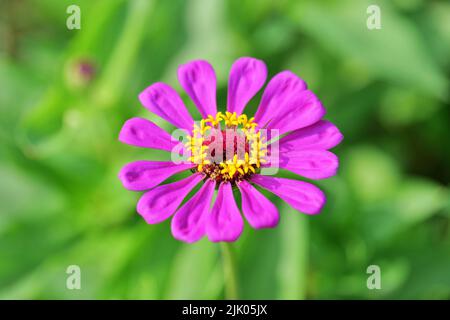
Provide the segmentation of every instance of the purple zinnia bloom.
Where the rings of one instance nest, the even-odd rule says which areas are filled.
[[[200,60],[181,65],[178,70],[178,78],[181,85],[195,104],[203,118],[199,123],[195,123],[177,92],[167,84],[155,83],[144,90],[139,96],[141,103],[150,111],[187,133],[187,143],[180,146],[179,141],[150,121],[142,118],[132,118],[125,123],[120,133],[119,141],[139,147],[159,149],[188,156],[187,160],[180,162],[139,161],[127,164],[118,175],[125,188],[135,191],[146,191],[137,204],[137,212],[150,224],[159,223],[174,215],[171,225],[173,237],[186,242],[196,242],[206,234],[210,241],[235,241],[242,233],[244,222],[233,195],[233,188],[241,192],[243,214],[251,226],[257,229],[275,227],[279,220],[279,213],[275,205],[256,189],[255,185],[272,192],[298,211],[308,214],[315,214],[321,211],[326,199],[323,192],[312,184],[303,181],[262,175],[262,171],[272,168],[283,168],[310,179],[323,179],[335,175],[338,167],[338,157],[327,150],[339,144],[343,137],[339,130],[331,123],[322,119],[325,114],[325,108],[303,80],[290,71],[280,72],[271,79],[265,89],[257,111],[253,119],[242,113],[247,104],[264,85],[267,75],[267,68],[263,61],[246,56],[235,61],[229,74],[227,109],[225,113],[217,112],[216,97],[216,78],[214,70],[208,62]],[[159,184],[174,174],[190,169],[192,175],[179,181],[163,185]],[[193,197],[181,205],[186,196],[200,183],[200,188]],[[212,205],[212,199],[217,188],[217,197]]]

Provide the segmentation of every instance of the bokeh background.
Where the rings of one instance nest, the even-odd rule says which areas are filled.
[[[281,222],[276,229],[255,231],[247,224],[241,239],[234,245],[237,256],[240,296],[247,299],[362,299],[450,299],[450,234],[449,230],[450,130],[449,88],[450,60],[450,2],[442,0],[349,1],[149,0],[1,0],[0,11],[0,299],[112,299],[215,299],[224,297],[223,275],[219,245],[204,240],[189,246],[172,238],[169,222],[150,226],[134,211],[139,194],[124,190],[117,177],[120,167],[130,161],[145,159],[169,159],[167,154],[120,144],[117,138],[123,121],[132,116],[148,117],[170,131],[171,127],[145,110],[139,103],[136,95],[153,82],[164,81],[176,88],[193,111],[176,78],[176,66],[193,59],[207,59],[214,65],[218,78],[218,104],[224,108],[229,67],[238,56],[255,56],[267,62],[270,76],[288,68],[306,80],[328,109],[326,118],[337,124],[346,138],[335,150],[342,162],[337,177],[317,182],[329,198],[323,213],[310,217],[294,211],[273,196],[269,197],[281,208]],[[367,266],[374,264],[381,267],[382,290],[367,290]],[[380,5],[382,29],[369,31],[366,26],[368,4]],[[66,29],[67,7],[73,3],[81,7],[81,30]],[[78,265],[81,269],[82,290],[66,289],[67,266]],[[255,110],[260,94],[248,106],[248,114]]]

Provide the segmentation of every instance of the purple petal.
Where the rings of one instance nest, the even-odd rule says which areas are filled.
[[[195,166],[192,164],[176,164],[172,162],[142,161],[136,161],[126,165],[120,170],[119,177],[126,189],[136,191],[141,191],[150,189],[156,186],[174,174],[187,170]]]
[[[256,229],[265,228],[270,228],[275,227],[278,223],[279,219],[279,215],[278,210],[274,204],[270,201],[261,193],[249,183],[246,181],[242,181],[237,184],[242,196],[242,210],[245,217],[248,221],[251,226]]]
[[[322,120],[312,125],[292,132],[285,136],[279,140],[279,147],[280,153],[290,151],[294,151],[310,149],[314,149],[327,150],[332,148],[339,144],[342,140],[343,136],[337,127],[329,121]]]
[[[242,113],[245,107],[250,100],[261,88],[264,84],[267,76],[267,69],[264,62],[255,58],[243,57],[236,60],[232,66],[229,77],[228,89],[227,108],[228,112],[235,112],[239,115]]]
[[[200,112],[203,118],[206,118],[209,114],[214,116],[217,112],[216,99],[216,76],[213,68],[207,61],[197,60],[180,66],[178,69],[178,78],[181,85],[195,104]]]
[[[278,178],[254,174],[250,181],[275,194],[295,209],[306,214],[315,214],[319,213],[325,203],[326,199],[324,193],[317,187],[309,183],[301,181],[283,178]]]
[[[206,227],[206,232],[209,240],[213,242],[219,242],[221,241],[232,242],[238,239],[243,230],[244,222],[234,199],[232,188],[230,183],[221,183],[219,187],[217,198],[207,222]]]
[[[163,150],[171,152],[175,146],[179,144],[179,142],[172,138],[170,134],[165,131],[149,120],[141,118],[131,118],[124,123],[119,135],[119,140],[124,143],[135,146]]]
[[[278,167],[288,170],[307,178],[312,179],[323,179],[328,178],[336,174],[339,163],[338,159],[336,155],[326,150],[303,150],[301,151],[295,151],[281,152],[280,154]]]
[[[200,174],[196,174],[176,182],[159,186],[145,193],[138,202],[137,207],[137,212],[145,219],[147,223],[152,224],[158,223],[163,221],[172,215],[177,209],[183,200],[187,195],[204,177]]]
[[[191,131],[193,126],[194,121],[185,106],[182,100],[176,91],[168,85],[163,83],[156,83],[146,88],[139,96],[139,99],[143,105],[145,107],[155,114],[177,127]]]
[[[280,152],[285,152],[289,151],[313,149],[320,150],[327,150],[335,147],[341,142],[344,137],[337,127],[329,121],[321,120],[311,126],[291,132],[279,140],[279,146]]]
[[[290,107],[294,99],[303,91],[307,89],[306,83],[296,75],[290,71],[283,71],[274,76],[270,81],[265,89],[259,106],[255,115],[255,121],[261,129],[274,118],[280,111]]]
[[[276,115],[267,125],[267,129],[279,129],[279,135],[287,132],[303,128],[313,124],[320,120],[325,114],[325,110],[320,101],[309,89],[302,91],[287,103],[285,107],[279,111]]]
[[[205,226],[206,220],[210,211],[210,206],[212,198],[213,197],[216,183],[212,180],[208,179],[199,191],[176,212],[173,219],[172,218],[171,227],[173,236],[177,239],[189,243],[195,242],[201,239],[205,233]]]

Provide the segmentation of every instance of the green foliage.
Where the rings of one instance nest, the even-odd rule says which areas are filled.
[[[450,115],[448,98],[450,7],[446,1],[380,1],[382,30],[367,30],[366,23],[368,1],[319,1],[129,0],[70,1],[52,0],[1,1],[0,33],[3,38],[0,54],[0,298],[117,299],[215,299],[224,297],[223,274],[218,245],[204,241],[191,245],[178,242],[170,235],[170,222],[150,226],[134,211],[138,194],[124,190],[116,176],[122,164],[139,159],[167,159],[167,154],[119,144],[117,137],[122,124],[131,116],[148,117],[170,131],[170,126],[141,108],[136,95],[153,81],[165,81],[182,93],[176,79],[176,65],[194,59],[208,59],[217,70],[219,107],[225,106],[228,70],[234,59],[245,54],[265,59],[270,75],[288,68],[305,79],[327,107],[327,118],[337,124],[346,138],[334,151],[340,157],[341,169],[335,178],[316,182],[327,194],[327,205],[319,216],[302,216],[274,196],[266,193],[280,208],[280,225],[275,229],[255,231],[248,225],[236,246],[240,297],[249,299],[358,298],[450,298],[450,201],[448,183],[450,179]],[[82,268],[82,290],[66,289],[66,267],[76,264]],[[382,290],[368,290],[366,268],[373,263],[382,267]],[[81,30],[66,30],[67,5],[79,4],[82,14]],[[94,65],[93,77],[83,77],[77,68],[82,61]],[[255,110],[258,102],[255,98],[248,109]]]

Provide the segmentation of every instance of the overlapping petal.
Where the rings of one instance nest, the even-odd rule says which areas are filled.
[[[275,227],[278,223],[279,219],[279,215],[278,210],[274,204],[269,200],[260,192],[249,183],[246,181],[240,181],[237,185],[240,190],[242,199],[242,210],[245,217],[251,226],[256,229],[265,228],[270,228]]]
[[[231,68],[228,86],[227,109],[230,112],[235,112],[239,115],[242,113],[247,104],[261,88],[265,83],[267,76],[267,68],[264,62],[255,58],[243,57],[235,61]]]
[[[164,83],[158,82],[148,87],[139,95],[139,99],[143,105],[146,108],[175,126],[182,129],[191,130],[194,122],[185,105],[176,91],[168,85]]]
[[[235,201],[230,183],[221,183],[219,187],[218,194],[210,215],[209,215],[206,226],[206,232],[209,240],[213,242],[218,242],[223,241],[228,242],[232,242],[238,239],[243,230],[244,222]]]
[[[156,186],[174,174],[187,170],[193,167],[193,164],[176,164],[172,162],[146,161],[137,161],[125,165],[121,170],[119,174],[119,178],[126,189],[136,191],[142,191],[150,189]]]
[[[213,68],[207,61],[201,60],[196,60],[180,66],[178,69],[178,78],[181,85],[195,104],[200,112],[203,118],[205,118],[210,115],[214,116],[217,112],[216,97],[216,76]]]
[[[255,173],[250,180],[252,182],[273,193],[282,199],[296,210],[308,214],[318,214],[326,201],[324,193],[317,187],[307,182],[283,178],[279,178],[268,176],[263,176]]]
[[[198,241],[204,236],[206,220],[210,211],[210,207],[215,188],[216,182],[212,180],[207,180],[199,191],[176,212],[171,223],[172,234],[176,239],[190,243]]]
[[[263,128],[277,116],[279,112],[288,108],[292,108],[292,104],[297,99],[301,92],[307,89],[306,82],[290,71],[282,71],[273,77],[269,82],[263,93],[259,106],[255,115],[255,122],[258,123],[259,127]]]
[[[284,108],[280,109],[277,113],[266,126],[267,129],[275,129],[279,130],[278,134],[281,135],[287,132],[299,129],[312,125],[322,119],[326,112],[320,101],[311,90],[303,90],[289,101]],[[275,138],[275,135],[271,136]]]
[[[137,205],[137,211],[149,224],[153,224],[161,222],[170,217],[177,209],[187,195],[204,177],[200,174],[195,174],[182,180],[168,184],[159,186],[145,193],[140,199]]]

